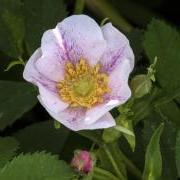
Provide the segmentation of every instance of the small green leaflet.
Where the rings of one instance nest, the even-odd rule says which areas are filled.
[[[153,134],[147,147],[145,158],[145,166],[143,174],[143,180],[159,180],[161,176],[162,170],[162,159],[160,150],[160,146],[159,141],[160,143],[160,137],[162,133],[164,127],[164,123],[162,123],[155,131]]]

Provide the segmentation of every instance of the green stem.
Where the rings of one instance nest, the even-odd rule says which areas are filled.
[[[122,17],[110,3],[107,2],[109,1],[103,0],[87,0],[85,1],[88,8],[96,14],[103,17],[103,18],[106,17],[111,19],[111,21],[121,29],[126,32],[130,32],[132,29],[133,28],[124,17]]]
[[[93,142],[90,149],[90,152],[93,151],[96,144],[96,143]]]
[[[125,179],[125,178],[121,172],[120,172],[118,167],[111,153],[106,145],[104,145],[104,147],[103,147],[105,152],[107,155],[112,164],[113,167],[117,174],[120,179]]]
[[[83,1],[85,0],[76,0],[74,12],[74,14],[81,14],[83,11],[85,2]]]
[[[19,57],[18,60],[12,61],[9,63],[7,67],[4,71],[8,71],[13,67],[17,65],[21,65],[25,66],[25,63],[21,57]]]
[[[122,151],[118,151],[121,153],[121,156],[123,160],[127,167],[128,170],[129,168],[129,172],[131,172],[137,179],[142,180],[142,176],[141,172],[128,158],[124,155]]]
[[[94,177],[98,177],[103,178],[101,177],[106,177],[106,179],[115,180],[119,180],[119,178],[118,178],[108,171],[105,170],[98,167],[94,167],[94,173],[95,171],[94,176]]]

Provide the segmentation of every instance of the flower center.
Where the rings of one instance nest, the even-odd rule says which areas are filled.
[[[108,87],[108,75],[104,73],[100,72],[100,64],[98,64],[93,67],[89,66],[85,60],[84,59],[80,59],[78,63],[74,66],[73,64],[68,62],[66,65],[65,72],[65,79],[57,83],[57,85],[58,91],[60,96],[63,101],[68,103],[72,106],[79,107],[83,107],[90,108],[94,105],[100,103],[102,103],[104,99],[104,95],[111,91]]]
[[[90,77],[89,77],[86,75],[79,80],[79,81],[74,83],[73,87],[74,91],[77,95],[78,96],[86,96],[93,90],[94,86],[94,84]]]

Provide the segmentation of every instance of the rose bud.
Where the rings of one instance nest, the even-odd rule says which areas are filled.
[[[90,172],[92,170],[94,162],[92,155],[90,152],[83,150],[78,150],[74,152],[74,156],[71,162],[71,166],[76,170],[79,172],[86,173]]]

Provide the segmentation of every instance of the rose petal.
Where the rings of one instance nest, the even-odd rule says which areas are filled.
[[[27,81],[32,82],[30,83],[36,84],[36,78],[37,80],[39,76],[40,76],[38,71],[37,70],[34,66],[34,64],[42,55],[41,49],[40,48],[36,50],[27,62],[25,66],[25,68],[23,72],[23,78]]]
[[[107,128],[111,127],[115,125],[115,122],[112,116],[108,113],[103,116],[96,122],[88,125],[86,124],[84,119],[85,117],[85,111],[82,109],[78,109],[68,108],[61,112],[57,113],[53,112],[50,108],[49,109],[45,103],[44,105],[43,99],[42,101],[41,96],[38,96],[38,98],[40,102],[51,116],[56,120],[58,121],[68,128],[74,131],[77,131],[87,129],[98,129]]]
[[[103,35],[101,29],[97,23],[91,18],[85,15],[74,15],[67,18],[60,23],[58,25],[59,30],[61,33],[63,39],[63,43],[68,55],[69,59],[73,61],[73,62],[77,62],[80,58],[84,58],[92,65],[96,64],[100,59],[104,51],[106,46],[106,42],[103,37]]]
[[[130,63],[128,59],[123,59],[121,63],[119,64],[118,65],[110,75],[109,78],[109,86],[111,90],[111,93],[109,97],[107,98],[112,99],[114,99],[119,100],[120,104],[122,104],[126,102],[130,97],[131,95],[131,91],[129,87],[128,82],[129,75],[132,69]]]
[[[131,65],[131,70],[133,69],[134,65],[134,55],[130,46],[129,43],[128,39],[117,29],[114,27],[113,27],[111,23],[108,23],[102,27],[102,31],[105,39],[107,43],[107,46],[105,51],[101,60],[101,62],[103,66],[105,71],[109,73],[112,72],[115,67],[124,59],[129,59],[129,61]]]
[[[114,119],[110,113],[107,113],[99,119],[94,123],[89,125],[89,127],[92,127],[89,129],[99,129],[104,128],[102,129],[107,128],[109,128],[115,126],[116,124]]]
[[[57,113],[58,113],[66,109],[69,105],[66,103],[60,100],[60,98],[58,94],[56,93],[58,92],[52,92],[52,90],[50,90],[46,87],[42,85],[39,82],[38,84],[39,91],[40,95],[39,96],[44,105],[49,109],[51,109],[52,112]]]
[[[88,125],[95,123],[96,121],[109,111],[120,104],[120,101],[118,100],[109,100],[109,101],[96,106],[88,110],[87,111],[85,117],[85,123]]]
[[[40,72],[47,78],[56,82],[60,82],[59,81],[64,79],[64,64],[62,63],[58,60],[52,56],[42,56],[36,63],[35,65],[39,72]]]
[[[55,29],[49,30],[47,31],[43,34],[41,46],[42,50],[42,57],[36,62],[36,66],[39,72],[40,72],[49,79],[50,79],[57,82],[58,81],[62,80],[64,77],[64,66],[68,58],[67,58],[66,54],[62,41],[61,35],[57,27]]]
[[[42,52],[40,48],[39,49],[38,48],[30,58],[25,66],[25,68],[23,74],[23,78],[28,81],[32,83],[37,86],[39,85],[37,84],[42,84],[44,86],[48,87],[51,91],[55,91],[56,87],[55,89],[55,82],[52,81],[42,75],[37,69],[35,65],[35,64],[40,57],[41,59],[42,53]]]

